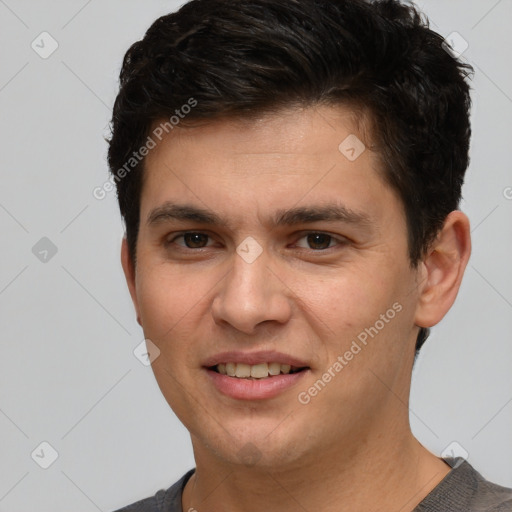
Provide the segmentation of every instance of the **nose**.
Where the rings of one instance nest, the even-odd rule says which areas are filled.
[[[259,325],[268,322],[286,323],[289,319],[292,311],[290,292],[276,270],[272,270],[269,266],[269,258],[265,252],[250,264],[236,253],[233,256],[232,268],[221,282],[219,291],[212,303],[212,315],[217,325],[228,324],[236,329],[247,334],[255,334]]]

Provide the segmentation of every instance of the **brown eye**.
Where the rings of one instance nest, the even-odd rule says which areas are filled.
[[[336,236],[321,232],[311,232],[303,234],[296,244],[297,247],[314,251],[321,252],[339,246],[345,246],[349,241],[344,237],[340,236],[336,237]]]
[[[332,237],[329,235],[319,233],[313,234],[308,235],[307,239],[309,246],[313,249],[325,249],[329,247]]]
[[[198,248],[205,247],[208,241],[208,236],[204,234],[200,233],[187,233],[183,235],[185,243],[189,248]]]
[[[330,244],[332,240],[332,236],[326,234],[320,233],[315,233],[307,235],[307,240],[308,244],[311,249],[320,250],[329,248]]]
[[[192,249],[205,248],[208,244],[209,236],[203,233],[189,232],[177,236],[168,243],[176,243],[180,246]],[[175,242],[182,238],[184,243],[179,243]]]

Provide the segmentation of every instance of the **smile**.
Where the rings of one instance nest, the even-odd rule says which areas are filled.
[[[249,379],[264,379],[280,375],[285,375],[301,371],[303,368],[292,366],[288,364],[282,364],[278,362],[263,363],[251,365],[244,363],[227,362],[229,363],[221,363],[211,368],[212,370],[217,372],[222,375],[226,375],[230,377]]]

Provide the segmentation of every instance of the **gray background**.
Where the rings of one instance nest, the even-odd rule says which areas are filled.
[[[119,252],[123,228],[113,192],[100,202],[91,193],[107,179],[105,134],[116,92],[118,71],[125,51],[157,17],[178,8],[176,1],[94,0],[0,0],[0,173],[0,227],[1,231],[0,300],[1,343],[0,374],[0,511],[109,511],[168,486],[194,465],[188,435],[162,397],[150,369],[132,355],[144,336],[137,324],[120,265]],[[411,416],[413,430],[422,443],[438,455],[455,440],[469,454],[468,459],[485,477],[512,487],[512,271],[512,174],[510,168],[512,72],[510,64],[512,1],[438,0],[417,2],[431,18],[432,26],[446,37],[456,30],[470,45],[462,56],[475,66],[472,158],[461,207],[471,218],[474,249],[456,305],[434,331],[418,360],[413,380]],[[47,30],[60,46],[45,60],[31,48],[32,40],[47,52],[52,42],[38,34]],[[59,454],[48,470],[39,466],[51,462],[51,449],[38,446],[46,440]],[[58,250],[53,256],[48,241],[38,242],[46,236]]]

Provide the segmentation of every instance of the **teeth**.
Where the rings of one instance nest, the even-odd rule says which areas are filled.
[[[279,375],[281,371],[281,365],[278,363],[270,363],[268,366],[269,374],[275,376],[275,375]]]
[[[246,378],[251,376],[251,366],[247,364],[239,363],[236,366],[236,374],[235,372],[236,377],[241,378]]]
[[[236,364],[234,363],[226,363],[226,372],[228,376],[234,377],[236,373]]]
[[[291,365],[274,362],[268,363],[262,363],[254,365],[250,365],[243,363],[234,363],[230,362],[228,363],[221,363],[217,365],[217,371],[223,375],[227,375],[231,377],[260,379],[281,374],[289,374],[292,369]]]
[[[254,365],[250,367],[250,376],[254,378],[264,378],[268,376],[268,364],[266,363],[261,363],[263,364]]]

